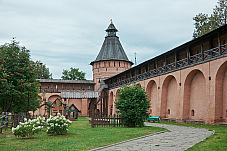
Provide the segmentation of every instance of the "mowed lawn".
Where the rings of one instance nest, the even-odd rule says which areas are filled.
[[[214,130],[215,132],[216,133],[207,138],[203,141],[195,145],[187,150],[188,151],[227,151],[227,126],[223,126],[209,125],[189,124],[173,123],[166,122],[162,122],[160,123],[166,124],[177,125],[181,126],[196,127],[201,128],[205,128],[209,130]]]
[[[34,135],[34,138],[28,138],[30,139],[22,138],[18,138],[11,134],[11,130],[5,131],[3,129],[3,134],[0,134],[0,151],[10,150],[8,151],[15,150],[71,150],[87,150],[119,142],[138,137],[165,130],[166,129],[153,127],[132,128],[116,127],[117,128],[110,127],[90,128],[92,127],[88,124],[88,120],[80,120],[78,121],[74,121],[70,127],[68,133],[65,135],[57,135],[53,136],[47,135],[44,131],[38,135]]]

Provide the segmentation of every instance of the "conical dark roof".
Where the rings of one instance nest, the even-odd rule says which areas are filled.
[[[92,65],[95,62],[103,61],[108,60],[121,60],[129,62],[132,64],[134,64],[130,61],[129,61],[127,56],[119,40],[119,38],[120,37],[116,36],[116,32],[118,31],[115,27],[113,23],[111,21],[111,23],[106,30],[107,34],[107,36],[106,36],[100,51],[94,62],[89,63]]]
[[[112,31],[117,32],[118,32],[118,31],[112,22],[111,23],[106,30],[106,32]]]

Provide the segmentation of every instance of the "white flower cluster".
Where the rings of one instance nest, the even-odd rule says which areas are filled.
[[[16,128],[12,128],[12,131],[14,135],[20,137],[18,136],[25,137],[30,136],[36,134],[34,133],[38,133],[45,125],[47,128],[47,133],[52,134],[65,134],[68,130],[68,128],[72,122],[68,120],[63,116],[59,113],[58,112],[57,116],[50,116],[50,119],[49,117],[45,123],[45,117],[38,117],[37,119],[29,120],[31,119],[27,120],[25,117],[24,122],[25,123],[20,122],[18,126]]]
[[[47,128],[47,133],[52,134],[63,134],[67,132],[68,130],[68,128],[71,123],[72,122],[68,120],[63,116],[59,113],[58,112],[57,116],[50,116],[49,120],[48,118],[46,122]]]
[[[18,126],[16,128],[12,128],[12,131],[15,136],[19,136],[23,137],[30,136],[34,134],[39,132],[45,125],[45,118],[43,118],[39,117],[39,118],[31,120],[29,119],[28,121],[25,117],[24,122],[25,123],[20,122]]]

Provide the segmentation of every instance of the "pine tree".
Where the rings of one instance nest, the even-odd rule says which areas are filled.
[[[200,13],[193,18],[194,22],[195,20],[194,26],[195,24],[195,29],[193,34],[193,38],[196,38],[201,36],[224,25],[226,24],[227,18],[226,10],[227,8],[227,0],[219,0],[218,3],[213,10],[213,12],[210,16],[207,14]]]
[[[11,43],[7,43],[1,46],[0,47],[0,108],[4,111],[25,112],[29,110],[33,110],[38,107],[40,103],[38,97],[38,89],[40,84],[37,80],[37,75],[35,74],[36,70],[31,64],[29,51],[24,47],[19,46],[19,42],[17,42],[13,39]]]

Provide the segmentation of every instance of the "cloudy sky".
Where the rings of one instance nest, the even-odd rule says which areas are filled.
[[[192,39],[192,35],[194,27],[192,18],[200,12],[210,14],[217,3],[217,0],[0,0],[0,45],[11,41],[14,36],[19,43],[24,46],[31,51],[31,57],[33,61],[40,60],[46,64],[55,79],[61,79],[62,69],[68,69],[71,67],[78,68],[86,73],[86,79],[92,79],[92,69],[89,63],[95,59],[99,52],[106,35],[105,30],[110,23],[112,18],[116,28],[119,30],[118,35],[125,51],[129,59],[134,62],[134,53],[137,52],[137,63],[141,63],[160,54],[186,42]]]

